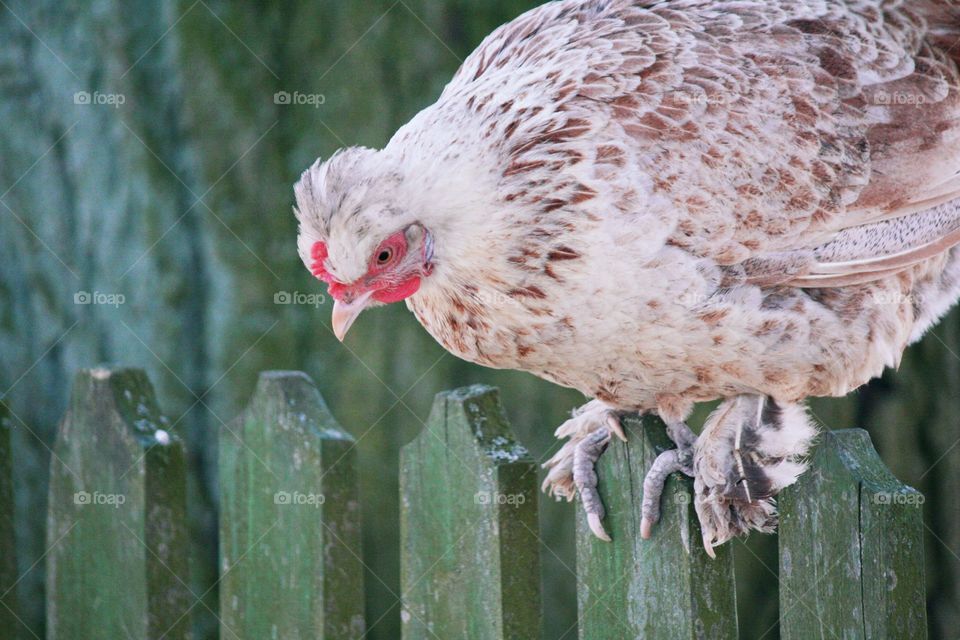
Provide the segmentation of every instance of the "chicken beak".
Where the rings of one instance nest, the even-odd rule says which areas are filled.
[[[342,342],[347,332],[356,319],[366,307],[373,293],[372,290],[361,295],[351,302],[345,302],[335,299],[332,314],[332,328],[334,333],[338,340]]]

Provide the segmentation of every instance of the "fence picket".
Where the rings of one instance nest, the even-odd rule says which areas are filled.
[[[361,558],[360,518],[355,441],[336,423],[311,379],[301,372],[263,372],[248,407],[237,420],[221,429],[219,442],[221,569],[220,597],[221,637],[228,638],[338,639],[360,637],[364,632],[363,564]]]
[[[825,432],[811,458],[811,470],[780,496],[780,595],[781,637],[788,640],[816,637],[925,639],[926,635],[923,541],[922,494],[898,481],[879,458],[866,431],[857,429]]]
[[[424,638],[533,638],[539,636],[540,591],[537,498],[537,467],[526,450],[515,440],[500,405],[497,390],[476,386],[439,394],[427,423],[416,439],[401,450],[401,571],[403,639],[408,640]]]
[[[99,368],[78,373],[51,459],[47,543],[48,638],[123,637],[182,640],[190,637],[190,611],[199,601],[188,588],[185,450],[158,409],[150,382],[141,370]],[[220,432],[220,629],[222,637],[299,639],[361,637],[365,632],[356,442],[337,424],[310,378],[301,372],[264,372],[246,410]],[[465,637],[491,640],[538,637],[541,621],[537,465],[513,436],[494,389],[476,386],[438,394],[425,429],[400,451],[401,616],[404,640]],[[825,432],[811,455],[809,472],[780,496],[780,636],[786,640],[814,637],[926,637],[922,494],[899,482],[879,458],[864,430]],[[629,442],[613,441],[597,467],[611,544],[594,538],[580,509],[576,510],[578,622],[580,639],[724,639],[738,636],[731,544],[721,545],[712,561],[702,548],[689,478],[670,476],[662,500],[662,519],[646,542],[639,536],[643,478],[657,454],[672,446],[659,420],[625,418]],[[0,599],[0,628],[11,634],[17,626],[11,426],[7,407],[0,400]]]
[[[58,639],[130,637],[173,640],[188,638],[192,600],[186,585],[188,579],[184,449],[178,438],[167,431],[170,422],[158,410],[151,384],[142,371],[133,369],[97,369],[81,371],[76,377],[66,415],[60,426],[51,462],[47,541],[48,638]]]
[[[22,626],[18,619],[19,609],[16,587],[19,576],[17,568],[14,523],[14,503],[11,430],[12,426],[8,409],[0,398],[0,629],[8,630],[11,638],[19,638]]]
[[[609,640],[629,638],[665,639],[694,638],[725,639],[737,637],[737,622],[731,544],[716,548],[717,559],[711,560],[702,547],[698,521],[692,503],[692,481],[677,474],[670,476],[662,497],[662,516],[650,540],[641,540],[640,528],[643,480],[649,467],[660,452],[673,446],[659,420],[628,418],[623,421],[629,442],[612,441],[597,467],[600,483],[599,489],[607,513],[604,524],[613,542],[597,540],[590,531],[581,508],[577,511],[578,625],[581,640]]]

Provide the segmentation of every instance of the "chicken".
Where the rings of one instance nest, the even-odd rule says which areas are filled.
[[[736,535],[775,527],[775,495],[800,475],[815,429],[802,404],[808,396],[842,396],[889,368],[960,296],[960,90],[958,80],[960,13],[946,0],[566,0],[542,5],[497,30],[467,59],[437,101],[402,127],[382,150],[350,147],[307,169],[295,188],[299,255],[334,298],[333,327],[340,340],[363,309],[403,301],[432,336],[454,355],[482,365],[526,371],[594,398],[556,431],[568,440],[548,464],[545,489],[568,500],[579,494],[593,532],[606,539],[593,465],[613,436],[624,437],[618,419],[626,412],[658,413],[678,447],[659,456],[644,483],[642,535],[648,538],[659,516],[659,497],[666,475],[678,471],[694,477],[695,503],[707,551]],[[685,423],[695,403],[723,399],[697,436]]]

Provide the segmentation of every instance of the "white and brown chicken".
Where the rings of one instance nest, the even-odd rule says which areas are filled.
[[[807,396],[842,396],[899,363],[902,355],[960,296],[960,14],[951,0],[563,0],[538,7],[495,31],[471,54],[437,101],[402,127],[382,150],[348,148],[308,168],[295,188],[301,258],[334,297],[333,328],[340,339],[363,309],[404,300],[430,334],[454,355],[490,367],[520,369],[592,396],[556,433],[569,439],[549,463],[544,488],[569,500],[579,492],[594,533],[606,539],[593,465],[626,412],[657,412],[678,448],[660,455],[645,482],[642,534],[647,537],[658,517],[662,481],[675,470],[692,476],[706,550],[750,529],[769,530],[775,525],[774,496],[800,475],[815,430],[802,405]],[[695,403],[723,398],[698,437],[684,424]]]

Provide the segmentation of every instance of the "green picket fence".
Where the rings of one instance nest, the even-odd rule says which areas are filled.
[[[191,612],[207,604],[189,588],[184,449],[158,408],[150,383],[141,371],[96,369],[79,373],[53,452],[48,513],[47,608],[49,639],[123,638],[178,639],[190,637]],[[364,635],[363,573],[356,451],[353,439],[337,424],[309,377],[299,372],[264,372],[244,413],[220,430],[220,551],[219,612],[222,639],[355,639]],[[542,614],[540,592],[537,464],[512,434],[493,388],[473,387],[439,394],[424,431],[401,452],[401,614],[404,639],[536,638]],[[897,481],[881,462],[864,430],[825,433],[812,456],[810,471],[780,499],[780,633],[782,638],[925,638],[926,629],[920,494]],[[578,515],[576,572],[580,639],[737,638],[738,630],[731,545],[721,546],[714,561],[702,550],[689,479],[672,476],[663,495],[663,517],[650,541],[639,538],[643,476],[657,454],[670,444],[659,421],[625,420],[630,442],[614,444],[600,462],[601,490],[613,543],[598,542]],[[0,401],[0,629],[14,629],[16,614],[10,430]]]

